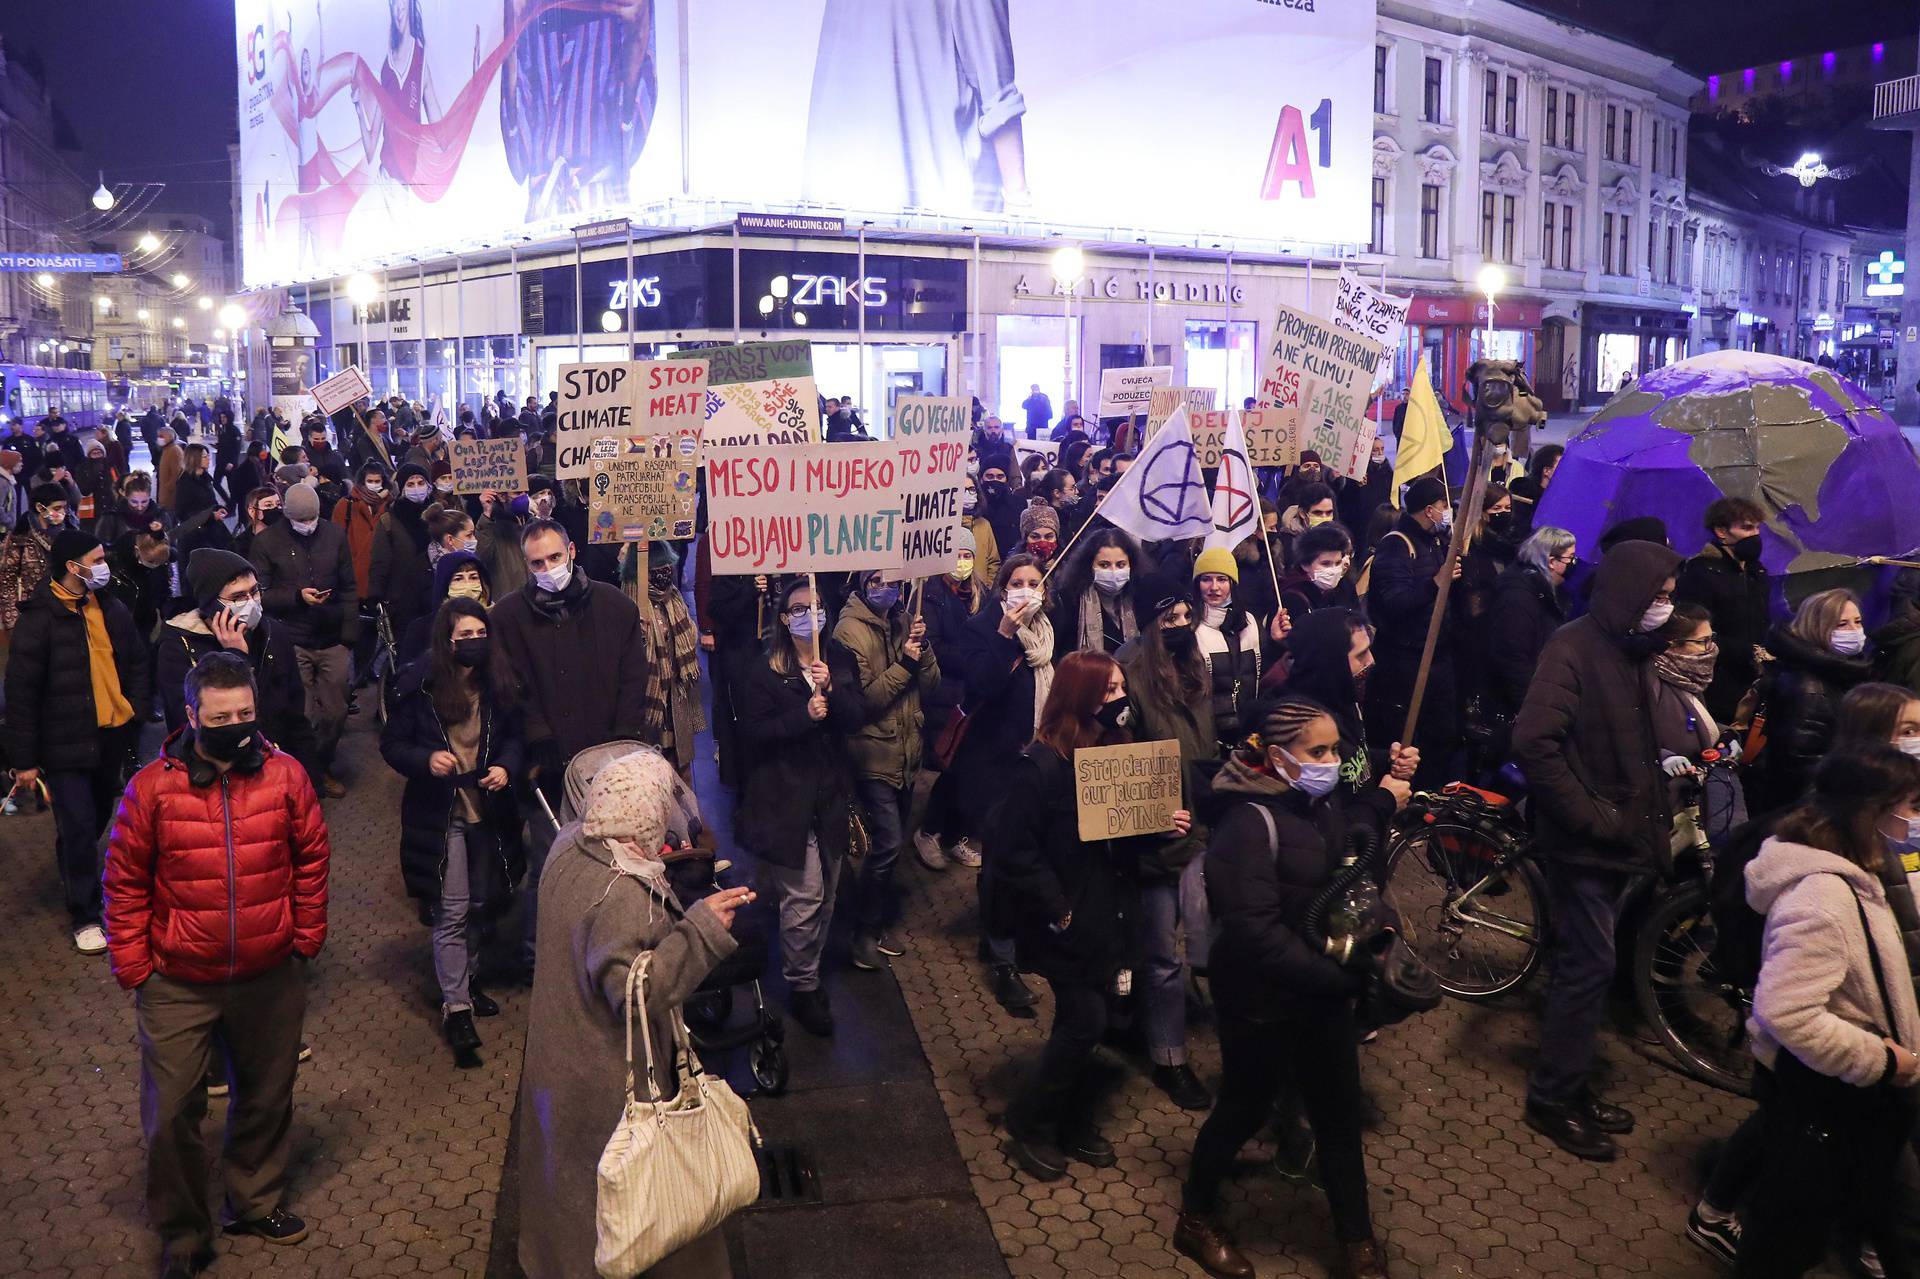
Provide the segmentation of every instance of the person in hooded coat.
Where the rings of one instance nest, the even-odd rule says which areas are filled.
[[[1368,720],[1375,738],[1400,734],[1404,729],[1438,595],[1441,574],[1446,571],[1451,516],[1446,485],[1436,476],[1425,476],[1408,486],[1404,510],[1392,530],[1378,541],[1369,572],[1367,611],[1376,628],[1378,667],[1369,689]],[[1449,627],[1442,625],[1433,655],[1415,736],[1426,764],[1420,786],[1436,787],[1447,780],[1452,757],[1459,743],[1454,653]],[[1460,570],[1457,561],[1452,569],[1457,583]]]
[[[424,522],[433,487],[426,469],[410,462],[397,470],[393,482],[398,494],[375,531],[368,571],[369,608],[384,603],[394,635],[403,635],[412,621],[427,610],[431,580],[427,549],[430,539]]]
[[[1615,971],[1615,933],[1632,877],[1654,870],[1669,845],[1672,817],[1666,776],[1660,765],[1652,712],[1657,691],[1652,659],[1667,646],[1655,633],[1672,616],[1674,577],[1682,558],[1663,545],[1631,540],[1617,544],[1600,561],[1589,613],[1559,629],[1548,642],[1512,733],[1512,753],[1529,780],[1536,854],[1546,872],[1553,918],[1547,1009],[1526,1096],[1525,1121],[1570,1152],[1586,1159],[1609,1160],[1617,1153],[1611,1136],[1632,1131],[1632,1113],[1599,1100],[1590,1087],[1597,1037]]]

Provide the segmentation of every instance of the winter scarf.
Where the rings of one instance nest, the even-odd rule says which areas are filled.
[[[1137,619],[1132,608],[1121,603],[1119,596],[1106,597],[1095,587],[1090,585],[1082,593],[1079,612],[1080,647],[1084,651],[1118,651],[1105,649],[1105,621],[1101,604],[1102,598],[1111,598],[1116,602],[1115,612],[1119,619],[1122,643],[1134,638],[1137,632]]]
[[[1033,670],[1035,683],[1034,694],[1034,727],[1036,731],[1053,681],[1054,672],[1052,661],[1054,638],[1052,623],[1042,611],[1034,621],[1016,629],[1016,636],[1022,647],[1026,661]]]
[[[1718,655],[1717,649],[1698,655],[1681,655],[1670,648],[1654,657],[1655,672],[1663,681],[1696,697],[1702,694],[1712,680]]]

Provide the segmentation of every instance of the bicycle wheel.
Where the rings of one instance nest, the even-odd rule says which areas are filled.
[[[1524,861],[1502,861],[1498,853],[1470,829],[1442,824],[1409,830],[1396,837],[1388,856],[1384,895],[1399,912],[1406,944],[1434,973],[1443,991],[1463,1000],[1488,1000],[1524,984],[1539,967],[1550,926],[1545,885],[1536,868]]]
[[[1636,935],[1632,975],[1639,1009],[1677,1065],[1687,1074],[1721,1089],[1744,1094],[1749,1090],[1753,1063],[1746,1036],[1747,997],[1715,976],[1710,955],[1717,935],[1710,911],[1707,884],[1695,880],[1670,891],[1654,904]]]

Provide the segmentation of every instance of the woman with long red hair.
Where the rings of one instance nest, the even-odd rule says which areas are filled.
[[[1073,757],[1080,748],[1131,742],[1126,682],[1118,663],[1103,652],[1075,652],[1058,663],[1032,742],[1009,772],[1007,790],[988,823],[987,859],[997,879],[993,901],[996,931],[1013,933],[1021,967],[1046,979],[1053,990],[1056,1017],[1035,1076],[1009,1109],[1007,1119],[1017,1163],[1041,1181],[1065,1177],[1069,1158],[1097,1168],[1113,1166],[1116,1155],[1095,1127],[1086,1067],[1106,1028],[1109,992],[1131,985],[1126,966],[1139,892],[1140,841],[1154,836],[1082,841],[1079,835]],[[1182,809],[1174,817],[1177,831],[1190,829],[1191,815]]]

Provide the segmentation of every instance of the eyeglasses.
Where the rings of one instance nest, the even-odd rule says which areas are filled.
[[[1705,637],[1676,641],[1674,646],[1694,646],[1703,649],[1717,647],[1717,635],[1710,634]]]
[[[245,594],[234,596],[220,596],[222,604],[238,605],[262,599],[262,591],[257,587]]]

